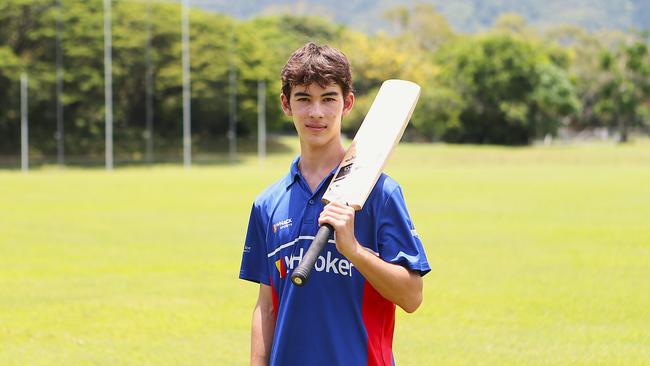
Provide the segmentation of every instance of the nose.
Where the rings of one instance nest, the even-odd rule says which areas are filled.
[[[324,112],[322,107],[320,103],[318,102],[314,102],[311,107],[310,110],[309,117],[312,118],[323,118],[324,116]]]

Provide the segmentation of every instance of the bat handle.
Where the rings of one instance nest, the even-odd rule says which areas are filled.
[[[318,257],[327,243],[331,234],[334,230],[330,224],[324,224],[320,228],[303,258],[301,260],[291,276],[291,281],[298,286],[302,286],[306,283]]]

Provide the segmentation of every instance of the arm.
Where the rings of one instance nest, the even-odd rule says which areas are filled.
[[[260,290],[258,295],[258,299],[253,312],[251,339],[251,366],[257,366],[268,365],[269,361],[275,326],[275,318],[272,294],[272,290],[270,286],[260,284]]]
[[[422,301],[423,282],[420,275],[401,266],[386,262],[365,249],[356,239],[354,235],[354,222],[355,210],[339,203],[332,202],[326,206],[319,219],[319,224],[328,223],[332,225],[336,232],[336,242],[337,250],[352,262],[352,263],[379,293],[385,298],[399,306],[407,312],[412,313],[418,308]]]
[[[423,283],[421,276],[418,273],[412,272],[402,266],[386,262],[374,254],[364,248],[359,243],[355,241],[355,251],[351,254],[345,255],[380,294],[385,298],[399,306],[408,313],[413,313],[420,305],[423,299],[422,295]]]

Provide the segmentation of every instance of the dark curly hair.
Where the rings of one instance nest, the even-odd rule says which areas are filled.
[[[338,84],[341,88],[344,97],[353,91],[351,67],[347,58],[342,52],[327,45],[319,46],[311,41],[295,51],[288,60],[281,72],[282,86],[282,92],[288,100],[290,99],[291,91],[295,85],[308,85],[314,82],[318,83],[322,88],[332,83]]]

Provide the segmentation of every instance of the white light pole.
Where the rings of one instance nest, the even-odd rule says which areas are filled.
[[[105,92],[105,158],[106,170],[113,170],[113,118],[112,83],[112,44],[111,21],[111,0],[103,0],[104,8],[104,70]]]
[[[60,167],[64,164],[64,131],[63,108],[62,94],[63,92],[63,81],[62,58],[62,44],[61,39],[62,17],[61,0],[57,0],[56,38],[56,108],[57,130],[56,134],[57,146],[57,162]]]
[[[236,129],[237,119],[237,83],[236,74],[235,55],[234,51],[235,45],[235,35],[234,28],[231,34],[230,50],[229,90],[230,88],[229,99],[229,129],[227,135],[229,142],[229,159],[232,163],[236,160],[237,148],[237,133]]]
[[[191,104],[190,106],[191,91],[189,41],[189,0],[183,0],[182,3],[181,13],[182,31],[182,53],[183,75],[183,148],[184,164],[185,168],[191,168]]]
[[[264,80],[259,80],[258,83],[258,157],[260,162],[264,161],[266,154],[266,118],[265,97],[266,89]]]
[[[24,73],[22,73],[20,78],[21,92],[21,169],[23,172],[27,172],[29,168],[28,149],[28,76]]]
[[[146,53],[146,72],[145,76],[146,90],[145,102],[146,106],[146,161],[152,164],[153,160],[153,112],[154,114],[153,105],[153,76],[151,50],[151,4],[151,0],[148,0],[146,4],[146,32],[147,36]]]

